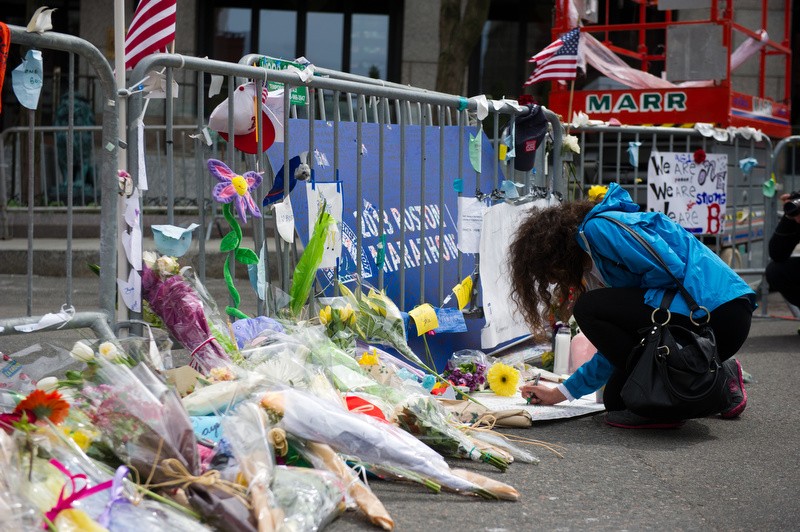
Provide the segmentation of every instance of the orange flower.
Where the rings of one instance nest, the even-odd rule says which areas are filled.
[[[39,390],[35,390],[15,407],[14,413],[22,414],[24,412],[28,412],[31,419],[40,420],[48,419],[53,423],[57,425],[64,421],[68,414],[70,404],[63,400],[61,395],[56,391],[49,393]]]

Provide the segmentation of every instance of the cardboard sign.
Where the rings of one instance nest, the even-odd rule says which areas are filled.
[[[706,154],[705,160],[700,163],[695,162],[694,153],[660,152],[653,151],[648,161],[647,207],[649,211],[662,212],[693,234],[720,234],[724,232],[727,197],[727,154]]]

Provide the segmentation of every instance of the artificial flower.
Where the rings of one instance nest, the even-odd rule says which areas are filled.
[[[608,190],[607,186],[598,185],[594,185],[589,189],[588,194],[588,199],[592,201],[601,201]]]
[[[36,389],[44,391],[46,393],[50,393],[56,391],[58,387],[58,378],[50,376],[42,379],[38,381],[36,385]]]
[[[491,389],[495,394],[503,396],[513,396],[516,392],[519,379],[519,370],[500,362],[495,362],[488,371],[487,379]]]
[[[251,193],[262,183],[262,178],[258,173],[251,171],[247,172],[243,175],[238,175],[222,162],[215,159],[209,159],[206,165],[219,182],[213,190],[213,196],[216,201],[225,204],[234,202],[240,219],[245,224],[247,220],[245,212],[250,212],[251,216],[262,218],[261,212],[252,198]]]
[[[70,355],[74,358],[81,361],[85,362],[89,362],[93,359],[95,355],[93,350],[88,344],[83,341],[77,341],[74,345],[70,351]]]
[[[694,159],[695,163],[700,164],[702,164],[706,159],[706,153],[703,149],[699,149],[694,152]]]
[[[573,153],[580,154],[580,148],[577,137],[572,135],[565,135],[562,141],[562,153]]]
[[[24,399],[17,404],[13,413],[21,414],[20,415],[27,412],[29,419],[42,420],[46,419],[57,425],[64,421],[68,415],[69,405],[58,392],[47,393],[41,390],[34,390]]]

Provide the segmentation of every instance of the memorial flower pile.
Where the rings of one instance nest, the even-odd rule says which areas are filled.
[[[327,299],[307,321],[290,312],[275,318],[252,319],[244,327],[223,327],[215,304],[188,269],[165,257],[152,257],[145,288],[154,310],[200,371],[181,397],[173,373],[165,369],[159,349],[168,344],[151,342],[146,348],[128,339],[80,340],[68,350],[83,368],[67,371],[65,377],[40,379],[39,388],[26,397],[12,395],[14,407],[0,413],[0,498],[15,505],[6,519],[20,530],[49,527],[59,530],[146,530],[319,531],[347,510],[362,512],[375,527],[392,531],[396,521],[351,464],[386,481],[413,483],[435,492],[445,490],[486,499],[516,500],[521,496],[513,487],[488,475],[511,467],[514,461],[537,463],[537,459],[490,430],[466,425],[455,418],[436,394],[454,385],[476,390],[487,382],[497,394],[514,394],[519,374],[510,366],[491,364],[482,353],[472,352],[454,357],[444,376],[429,374],[406,342],[402,315],[386,294],[371,287],[361,291],[342,288],[340,297]],[[468,470],[455,467],[445,457],[478,462]],[[497,469],[478,471],[483,462]],[[394,347],[398,357],[381,348]],[[234,338],[237,330],[248,339]]]

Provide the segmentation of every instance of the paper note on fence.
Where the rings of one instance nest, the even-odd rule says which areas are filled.
[[[458,215],[457,230],[458,234],[457,247],[463,253],[479,253],[481,229],[483,216],[484,204],[483,202],[474,197],[462,196],[458,198]]]

